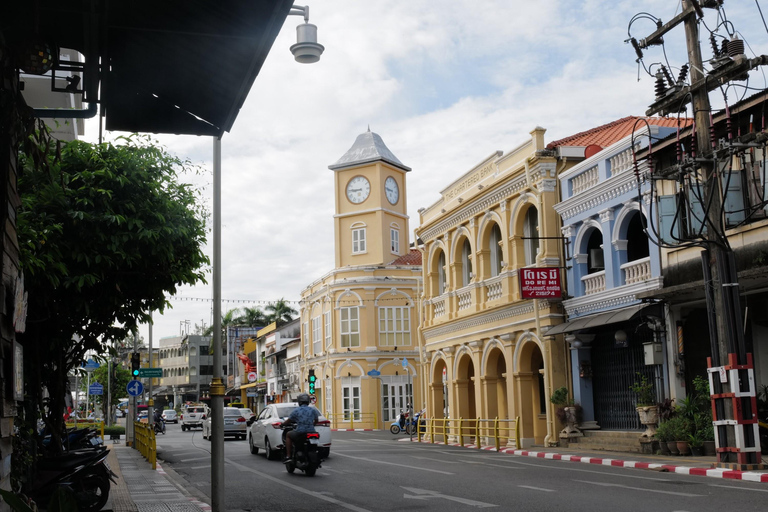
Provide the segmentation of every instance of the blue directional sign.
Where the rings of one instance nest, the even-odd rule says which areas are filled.
[[[406,358],[403,358],[401,363],[403,368],[406,368],[408,366],[408,362]]]
[[[99,383],[94,383],[89,386],[89,394],[92,395],[103,395],[103,385]]]
[[[126,387],[127,391],[130,396],[138,396],[143,393],[144,387],[140,380],[133,380],[128,383]]]
[[[374,369],[367,372],[367,375],[370,376],[374,377],[382,375],[381,374],[381,372],[375,369]]]
[[[98,368],[99,368],[100,365],[92,359],[90,357],[87,362],[83,364],[83,368],[88,371],[92,371]]]

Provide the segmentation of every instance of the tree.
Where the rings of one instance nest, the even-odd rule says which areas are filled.
[[[221,342],[223,346],[226,342],[226,336],[227,328],[231,325],[237,325],[239,310],[240,309],[236,308],[226,312],[221,318],[221,327],[222,333]],[[209,345],[210,352],[212,355],[213,345],[213,324],[206,329],[205,334],[207,336],[212,336]]]
[[[288,305],[284,298],[282,298],[275,302],[271,302],[264,308],[268,313],[267,317],[270,323],[279,321],[286,322],[286,323],[291,321],[298,315],[297,311]]]
[[[178,286],[204,281],[204,271],[209,262],[202,249],[206,239],[205,221],[208,216],[198,189],[178,181],[180,175],[194,168],[144,139],[134,136],[120,138],[118,146],[108,143],[96,145],[78,141],[58,145],[39,136],[38,150],[20,155],[21,171],[18,182],[21,203],[17,221],[21,268],[28,297],[26,328],[18,337],[25,347],[26,417],[44,411],[43,418],[53,436],[57,437],[62,430],[64,395],[68,372],[81,364],[88,349],[104,354],[107,341],[123,339],[136,330],[138,324],[150,321],[150,312],[164,310],[167,305],[166,294],[174,294]],[[44,401],[43,389],[47,390],[49,398]],[[61,446],[55,437],[52,446]]]
[[[267,325],[272,322],[259,307],[252,307],[254,308],[245,307],[244,310],[243,315],[237,319],[237,324],[252,327],[262,327]]]
[[[112,374],[110,385],[110,377],[108,370],[109,363],[105,361],[97,369],[92,372],[90,380],[91,384],[97,382],[103,385],[104,391],[103,395],[91,396],[91,400],[96,404],[100,404],[103,418],[107,418],[109,413],[107,402],[107,390],[110,389],[110,406],[116,406],[119,402],[119,398],[127,398],[127,385],[132,378],[130,370],[123,367],[119,361],[113,360],[111,364]],[[80,379],[80,385],[81,391],[85,391],[87,384],[87,379]]]

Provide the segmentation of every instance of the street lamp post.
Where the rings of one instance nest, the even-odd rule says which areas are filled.
[[[213,512],[224,512],[224,458],[223,413],[225,389],[222,377],[221,324],[221,137],[215,137],[213,141],[213,224],[212,228],[213,236],[212,278],[213,290],[213,375],[209,390],[210,402],[211,428],[210,438],[211,442],[211,505]],[[297,6],[293,5],[289,13],[291,15],[304,15],[305,24],[297,26],[297,42],[290,49],[298,63],[313,63],[318,61],[325,47],[317,43],[317,27],[309,23],[309,6]]]

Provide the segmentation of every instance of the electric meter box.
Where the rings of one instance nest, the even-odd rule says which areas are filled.
[[[659,365],[663,364],[663,358],[662,343],[643,343],[644,351],[644,357],[645,365]]]

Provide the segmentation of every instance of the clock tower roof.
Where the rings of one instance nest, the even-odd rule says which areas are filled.
[[[359,135],[350,149],[335,163],[328,167],[332,170],[339,170],[363,164],[370,163],[381,160],[399,168],[405,171],[409,171],[412,169],[404,165],[388,148],[378,134],[371,132],[369,127],[367,132]]]

